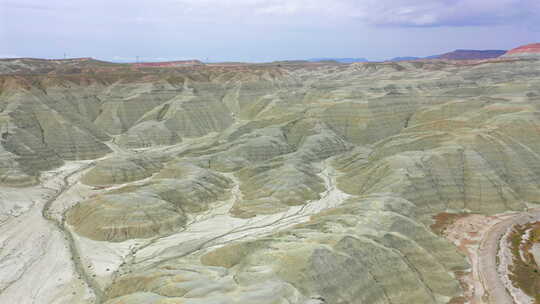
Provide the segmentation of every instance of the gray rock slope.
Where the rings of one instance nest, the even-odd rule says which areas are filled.
[[[430,230],[434,215],[444,212],[493,214],[513,210],[522,210],[540,202],[540,60],[515,60],[465,64],[442,61],[337,65],[274,65],[210,66],[187,69],[134,70],[129,68],[70,74],[3,75],[0,82],[0,184],[23,187],[39,182],[40,173],[73,160],[96,159],[96,165],[82,176],[81,183],[106,189],[74,206],[66,214],[66,221],[80,237],[102,242],[117,243],[137,239],[157,240],[175,235],[226,202],[231,205],[223,216],[250,221],[303,209],[342,193],[333,206],[319,210],[305,221],[242,239],[230,240],[215,246],[200,246],[182,255],[153,255],[151,264],[134,260],[116,272],[103,291],[105,304],[148,303],[321,303],[417,303],[447,303],[463,294],[456,273],[468,269],[467,261],[454,246]]]

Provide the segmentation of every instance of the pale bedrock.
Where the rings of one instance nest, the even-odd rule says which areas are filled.
[[[229,142],[233,142],[239,138],[247,134],[254,132],[259,132],[258,130],[264,131],[264,129],[271,127],[285,124],[290,123],[302,117],[302,113],[287,113],[282,116],[260,119],[253,120],[240,122],[239,125],[234,128],[230,128],[221,133],[220,136],[224,141]],[[282,130],[282,132],[287,132],[286,130]]]
[[[216,180],[208,180],[204,178],[200,180],[185,180],[165,179],[154,181],[144,187],[140,190],[151,192],[156,194],[164,200],[172,204],[185,213],[194,214],[208,210],[210,203],[230,198],[227,190],[231,184],[227,179],[220,177],[216,177]]]
[[[287,158],[295,158],[303,162],[313,162],[323,160],[331,156],[339,154],[352,148],[353,146],[345,137],[335,130],[327,123],[321,122],[316,119],[308,117],[308,118],[293,120],[281,128],[284,137],[287,142],[296,152]]]
[[[495,62],[457,63],[445,62],[376,63],[320,66],[264,65],[199,66],[192,69],[138,69],[108,64],[117,70],[84,74],[10,75],[0,76],[0,181],[21,187],[53,173],[39,174],[60,165],[64,160],[107,157],[87,172],[82,182],[99,186],[118,185],[112,190],[75,184],[70,196],[86,198],[65,214],[70,231],[98,241],[99,245],[128,250],[124,265],[111,278],[104,301],[108,304],[137,303],[279,303],[288,304],[445,303],[462,294],[454,273],[469,267],[454,246],[430,231],[434,215],[443,212],[470,212],[492,214],[532,207],[540,195],[540,69],[538,60],[503,59]],[[113,134],[115,154],[101,144],[110,140]],[[100,263],[101,256],[87,254],[92,263]]]
[[[237,173],[241,182],[240,189],[243,195],[242,200],[236,201],[231,213],[236,216],[243,217],[253,216],[257,214],[268,214],[280,212],[285,210],[290,206],[301,205],[311,200],[320,199],[320,193],[326,190],[323,179],[318,176],[318,170],[309,165],[298,163],[287,162],[283,163],[276,162],[244,169]]]
[[[355,194],[391,193],[406,198],[417,205],[418,213],[434,214],[448,209],[461,210],[467,210],[491,214],[508,210],[519,210],[525,207],[524,201],[517,191],[520,187],[524,187],[537,180],[538,176],[534,174],[518,160],[510,162],[504,166],[509,169],[502,173],[493,163],[496,156],[506,158],[506,154],[487,153],[469,143],[462,145],[450,144],[424,151],[415,151],[399,152],[393,155],[380,159],[373,159],[364,166],[354,168],[338,179],[338,184],[344,191]],[[512,179],[519,178],[527,183],[522,186],[511,182],[507,174],[513,174]],[[516,174],[516,167],[523,169],[520,174]]]
[[[94,240],[117,242],[135,238],[148,238],[157,235],[163,235],[175,231],[183,226],[186,221],[186,216],[171,204],[161,199],[156,195],[149,193],[145,195],[141,192],[127,193],[112,193],[98,196],[78,204],[66,213],[67,224],[72,225],[76,233]]]
[[[61,165],[63,162],[61,158],[51,149],[39,139],[29,132],[17,128],[9,132],[1,142],[3,149],[8,152],[3,155],[6,157],[6,169],[11,170],[12,168],[16,170],[12,172],[19,176],[22,172],[23,175],[32,176],[35,178],[39,175],[40,171],[48,170]],[[4,177],[9,179],[12,177]]]
[[[62,114],[62,115],[67,116],[78,122],[82,121],[93,122],[99,115],[102,102],[98,96],[106,86],[102,84],[92,84],[84,85],[69,83],[65,83],[60,86],[51,87],[46,89],[46,97],[43,96],[49,106]],[[99,129],[97,130],[106,140],[107,136]]]
[[[94,240],[117,242],[134,238],[148,238],[153,236],[166,234],[176,230],[184,225],[186,221],[186,216],[169,203],[150,193],[146,196],[139,193],[118,193],[101,195],[78,204],[66,213],[67,223],[73,227],[77,233]]]
[[[341,103],[327,107],[321,114],[321,119],[328,124],[329,127],[344,138],[355,144],[366,143],[371,140],[370,135],[367,129],[369,121],[373,118],[372,113],[369,111],[367,103]]]
[[[103,143],[83,130],[75,126],[65,123],[58,123],[58,120],[49,116],[47,119],[40,120],[44,135],[43,139],[45,143],[55,151],[62,159],[69,160],[83,160],[99,158],[111,152],[111,150]]]
[[[118,136],[115,142],[121,146],[134,149],[135,148],[146,148],[154,146],[174,145],[182,141],[181,137],[176,132],[168,129],[164,122],[150,121],[146,121],[138,124],[131,128],[126,132]]]
[[[108,290],[109,303],[118,303],[122,300],[134,300],[143,295],[137,291],[153,292],[155,297],[175,303],[209,303],[215,299],[221,299],[227,303],[240,303],[251,298],[247,290],[256,288],[259,293],[256,303],[283,303],[281,298],[285,298],[283,286],[293,286],[285,303],[305,304],[310,299],[323,299],[327,303],[444,303],[461,293],[460,287],[451,272],[464,269],[468,266],[464,259],[451,244],[441,239],[407,216],[414,215],[414,205],[404,199],[378,196],[371,196],[358,199],[352,199],[338,208],[327,210],[315,216],[308,222],[279,233],[273,234],[260,240],[232,243],[216,249],[207,250],[204,254],[169,261],[151,269],[137,271],[119,277]]]
[[[25,172],[24,170],[16,160],[20,157],[8,151],[2,146],[0,146],[0,184],[5,186],[14,187],[23,187],[35,185],[38,181],[37,172]]]
[[[239,285],[233,276],[227,269],[220,267],[207,267],[184,263],[170,263],[161,266],[154,270],[139,274],[130,275],[121,278],[109,289],[107,294],[109,299],[105,304],[128,304],[132,303],[171,304],[242,304],[246,303],[269,304],[288,304],[292,303],[307,304],[319,304],[319,302],[308,302],[309,299],[300,294],[291,284],[277,280],[262,282],[252,282],[246,285]],[[145,288],[146,292],[131,292]]]
[[[147,113],[136,123],[151,121],[163,122],[163,127],[167,129],[181,137],[200,137],[212,132],[218,132],[222,131],[231,125],[233,121],[230,110],[221,102],[217,99],[189,95],[177,97]]]
[[[525,142],[527,144],[522,144],[518,141],[520,137],[513,137],[505,135],[499,129],[486,134],[482,133],[469,137],[460,138],[459,142],[464,142],[477,152],[488,167],[495,174],[496,178],[492,183],[502,185],[502,191],[506,192],[506,187],[512,189],[516,196],[523,201],[538,202],[537,198],[540,193],[540,164],[539,166],[540,157],[534,148],[539,147],[534,141],[538,139],[535,134],[531,134]]]
[[[293,88],[298,87],[294,80],[281,77],[276,77],[272,76],[264,79],[242,81],[237,85],[229,90],[224,97],[224,102],[232,112],[241,119],[245,119],[249,120],[253,119],[264,111],[269,111],[266,116],[275,116],[275,114],[283,114],[283,108],[288,107],[289,109],[299,102],[300,102],[303,96],[302,94],[295,94],[291,92]],[[279,109],[276,112],[273,108]]]
[[[409,126],[419,125],[429,123],[433,123],[437,121],[446,121],[464,114],[478,110],[492,102],[490,99],[467,99],[465,100],[453,101],[438,105],[430,106],[422,108],[415,112],[410,119]],[[472,123],[462,118],[463,123],[467,123],[471,124]]]
[[[173,161],[165,164],[160,172],[147,181],[140,185],[130,185],[110,191],[96,197],[80,203],[74,207],[66,214],[67,222],[74,227],[76,232],[91,239],[117,242],[137,238],[147,238],[157,236],[166,235],[176,231],[184,226],[190,214],[194,214],[208,210],[210,204],[219,200],[226,200],[229,196],[229,189],[233,183],[227,178],[221,175],[185,162],[177,162]],[[137,164],[151,167],[142,173],[159,170],[162,165],[133,158],[130,162],[126,161],[119,170],[116,161],[105,161],[101,166],[107,169],[106,165],[112,163],[115,171],[130,170],[135,165],[134,173],[138,173],[140,168]],[[96,177],[99,182],[100,165],[88,172],[84,179]],[[126,175],[120,174],[121,178],[126,179]]]
[[[165,200],[171,203],[187,213],[195,213],[207,210],[210,203],[222,200],[226,200],[229,196],[229,190],[233,185],[230,179],[222,175],[209,170],[191,164],[187,162],[173,162],[166,163],[164,168],[154,178],[150,183],[142,188],[155,193]]]
[[[136,156],[118,156],[97,162],[96,166],[84,174],[81,180],[82,183],[94,186],[100,186],[126,183],[146,178],[157,172],[162,168],[162,164],[158,161],[148,157]]]
[[[495,127],[497,133],[504,135],[508,145],[513,148],[516,145],[522,146],[526,149],[528,149],[532,152],[537,153],[540,151],[540,111],[521,111],[516,113],[500,115],[487,121],[488,124]]]
[[[33,135],[39,143],[54,151],[60,158],[68,160],[78,160],[99,158],[110,152],[109,148],[101,142],[109,137],[103,133],[91,122],[75,114],[66,114],[65,110],[59,111],[48,105],[51,101],[37,93],[37,94],[21,96],[15,104],[15,108],[9,114],[13,125]],[[34,140],[27,137],[21,137],[16,140]],[[27,145],[30,143],[23,143]]]
[[[111,139],[99,126],[93,123],[101,111],[102,102],[97,96],[100,91],[103,90],[103,86],[100,86],[91,84],[87,87],[74,84],[67,82],[47,89],[43,94],[39,92],[33,92],[39,102],[46,106],[49,110],[59,115],[64,120],[70,124],[76,125],[102,142]],[[42,109],[32,104],[30,105],[37,111],[42,111]]]
[[[314,162],[321,161],[349,150],[354,146],[338,135],[330,129],[318,123],[313,129],[318,133],[304,137],[299,144],[300,146],[296,152],[290,158],[297,158],[302,162]]]
[[[286,125],[282,130],[286,139],[292,147],[296,148],[296,152],[276,157],[266,162],[244,168],[236,173],[240,181],[240,189],[243,195],[242,200],[238,200],[231,211],[233,215],[243,217],[280,212],[286,210],[289,206],[302,205],[310,201],[322,198],[320,194],[326,190],[323,179],[319,176],[321,169],[314,164],[334,155],[344,152],[351,148],[351,145],[323,124],[308,120],[300,120]]]
[[[125,84],[119,84],[111,86],[100,97],[103,101],[99,116],[95,119],[95,123],[111,134],[117,135],[126,131],[131,127],[144,115],[149,111],[166,102],[181,93],[182,88],[178,88],[164,81],[159,81],[155,83]]]
[[[199,180],[203,180],[215,183],[220,186],[225,187],[229,185],[230,181],[229,179],[218,173],[216,173],[209,169],[198,166],[192,163],[191,159],[175,159],[166,163],[159,173],[155,177],[155,179],[172,179]]]
[[[417,204],[419,213],[431,214],[447,210],[465,210],[492,214],[509,210],[522,210],[525,206],[525,201],[534,202],[539,193],[540,171],[538,156],[540,138],[538,134],[540,123],[538,114],[531,105],[502,99],[490,98],[478,98],[461,102],[450,102],[425,108],[415,113],[409,121],[409,127],[402,130],[401,134],[389,137],[376,143],[369,154],[351,161],[341,168],[347,173],[339,181],[339,186],[345,191],[353,194],[388,193],[404,197]]]
[[[346,102],[333,104],[313,110],[305,115],[311,116],[325,122],[336,134],[354,144],[371,144],[383,138],[399,133],[403,128],[407,127],[409,117],[411,116],[419,105],[418,99],[408,95],[393,93],[387,93],[384,96],[355,102]]]
[[[247,166],[261,162],[267,161],[275,157],[292,152],[293,148],[287,144],[283,135],[277,128],[272,129],[264,129],[266,132],[262,134],[252,133],[243,136],[231,144],[226,144],[216,149],[215,153],[207,156],[201,157],[203,163],[206,162],[206,166],[212,169],[225,172],[235,171]],[[214,151],[210,150],[205,153],[210,153]]]
[[[178,96],[167,102],[150,110],[142,115],[127,131],[119,136],[117,141],[119,145],[131,148],[141,148],[159,145],[172,145],[181,142],[183,137],[200,137],[213,132],[221,132],[231,125],[233,121],[230,110],[222,103],[218,99],[211,97],[199,97],[189,94]]]
[[[289,232],[302,242],[284,246],[283,258],[279,260],[280,265],[278,273],[292,281],[297,285],[314,289],[302,291],[306,294],[320,293],[327,301],[339,303],[370,303],[374,302],[411,303],[433,303],[436,295],[450,296],[460,293],[459,286],[448,273],[450,269],[467,267],[464,262],[450,244],[437,238],[422,226],[403,216],[382,210],[366,211],[356,209],[370,199],[349,202],[341,208],[322,213],[310,222],[301,225]],[[313,242],[315,237],[321,244],[311,251],[311,256],[301,252],[309,247],[302,236]],[[408,283],[415,292],[404,294],[400,290],[409,290]],[[358,271],[367,274],[362,278],[357,278]],[[390,267],[395,270],[386,272],[385,267]],[[271,255],[276,255],[267,251],[259,251]],[[316,231],[323,233],[317,237]],[[307,270],[308,276],[302,275]],[[264,259],[257,257],[255,261]]]

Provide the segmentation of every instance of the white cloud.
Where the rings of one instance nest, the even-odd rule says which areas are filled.
[[[57,57],[65,51],[76,56],[90,56],[110,58],[117,54],[132,58],[123,60],[133,61],[135,56],[162,57],[166,60],[195,54],[199,57],[259,60],[264,59],[313,57],[330,55],[380,57],[383,49],[393,56],[408,54],[426,54],[440,52],[453,47],[473,47],[506,48],[536,40],[540,31],[540,0],[129,0],[79,0],[75,1],[55,0],[0,0],[0,53]],[[479,25],[474,28],[463,27]]]
[[[364,13],[359,16],[364,21],[373,25],[392,26],[459,26],[505,24],[523,21],[531,21],[536,22],[540,12],[540,5],[538,0],[360,0],[355,8]]]
[[[151,0],[114,1],[104,0],[82,0],[68,6],[63,0],[51,0],[46,3],[35,0],[21,0],[16,2],[10,1],[0,6],[9,9],[31,9],[56,10],[75,9],[87,13],[100,11],[104,13],[113,12],[121,18],[130,18],[136,23],[160,23],[180,22],[186,20],[221,23],[250,22],[271,24],[275,22],[283,23],[284,19],[289,24],[310,22],[315,23],[323,23],[328,19],[353,20],[377,26],[454,26],[500,24],[528,21],[537,24],[540,13],[540,0]]]
[[[240,15],[257,18],[262,15],[291,17],[290,22],[294,22],[293,17],[304,17],[309,16],[318,20],[330,17],[354,18],[368,24],[384,26],[456,26],[502,24],[527,20],[535,22],[540,15],[540,0],[534,0],[166,0],[172,3],[181,4],[193,14],[216,14],[226,18],[232,15]],[[271,23],[273,20],[264,20]]]

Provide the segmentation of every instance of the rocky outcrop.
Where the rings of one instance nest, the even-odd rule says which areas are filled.
[[[118,191],[88,200],[79,204],[69,211],[66,217],[69,225],[73,226],[76,232],[91,239],[116,242],[136,238],[146,238],[157,235],[170,233],[182,227],[186,221],[186,216],[167,202],[149,193],[133,193]]]
[[[168,128],[163,121],[145,121],[134,126],[124,133],[119,135],[116,142],[121,146],[129,148],[146,148],[156,146],[164,146],[177,144],[183,140],[178,133]]]
[[[103,186],[117,184],[121,184],[139,180],[149,177],[161,169],[163,165],[159,161],[148,157],[140,156],[117,156],[98,162],[97,165],[83,175],[81,179],[81,182],[88,185],[97,186]]]
[[[146,177],[161,169],[156,175],[145,183],[134,186],[125,186],[108,192],[80,203],[66,214],[67,223],[72,226],[77,233],[95,240],[117,242],[129,239],[144,238],[169,234],[184,226],[190,214],[194,214],[208,210],[210,203],[229,198],[226,189],[231,187],[231,182],[227,178],[199,167],[183,162],[169,162],[164,165],[148,159],[139,158],[121,160],[113,159],[101,162],[83,176],[82,181],[88,184],[102,184],[124,183]]]
[[[165,297],[172,301],[188,301],[220,299],[226,303],[238,303],[257,294],[262,303],[307,303],[311,299],[323,299],[328,303],[440,303],[460,293],[460,288],[450,273],[468,266],[466,262],[450,244],[440,239],[410,218],[414,213],[414,206],[406,200],[396,198],[367,197],[348,201],[341,207],[324,212],[307,222],[282,233],[275,234],[258,241],[236,243],[202,253],[201,258],[186,262],[179,260],[166,262],[158,268],[126,275],[114,283],[108,291],[108,296],[114,299],[106,303],[116,303],[121,300],[134,301],[147,295],[133,292],[142,288],[157,298]],[[143,287],[136,287],[142,280],[147,280]],[[263,286],[258,282],[266,282]]]

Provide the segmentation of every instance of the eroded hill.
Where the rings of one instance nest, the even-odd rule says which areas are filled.
[[[66,244],[65,254],[74,261],[61,274],[71,273],[72,279],[42,286],[45,296],[33,296],[38,303],[104,303],[108,304],[165,303],[446,303],[459,300],[464,291],[458,275],[469,270],[469,263],[456,247],[430,229],[434,216],[444,212],[492,214],[522,210],[536,205],[540,196],[540,61],[532,58],[457,63],[444,61],[352,64],[199,65],[181,68],[151,67],[145,68],[101,63],[71,62],[30,68],[34,63],[24,63],[25,71],[0,76],[0,182],[5,190],[4,200],[23,201],[15,189],[37,192],[34,203],[18,213],[22,203],[4,204],[2,228],[32,222],[35,227],[27,233],[62,233],[70,237],[39,241],[49,245]],[[7,233],[4,241],[13,250],[0,254],[0,264],[7,265],[18,252],[25,257],[12,266],[20,276],[0,275],[0,299],[21,300],[36,261],[46,262],[49,257],[17,239],[17,232]],[[45,202],[39,195],[56,178],[63,178],[66,186],[58,188],[59,196]],[[33,211],[44,209],[45,218],[30,217]],[[0,65],[1,69],[14,71],[13,65]],[[45,223],[46,219],[57,223],[57,228]]]

